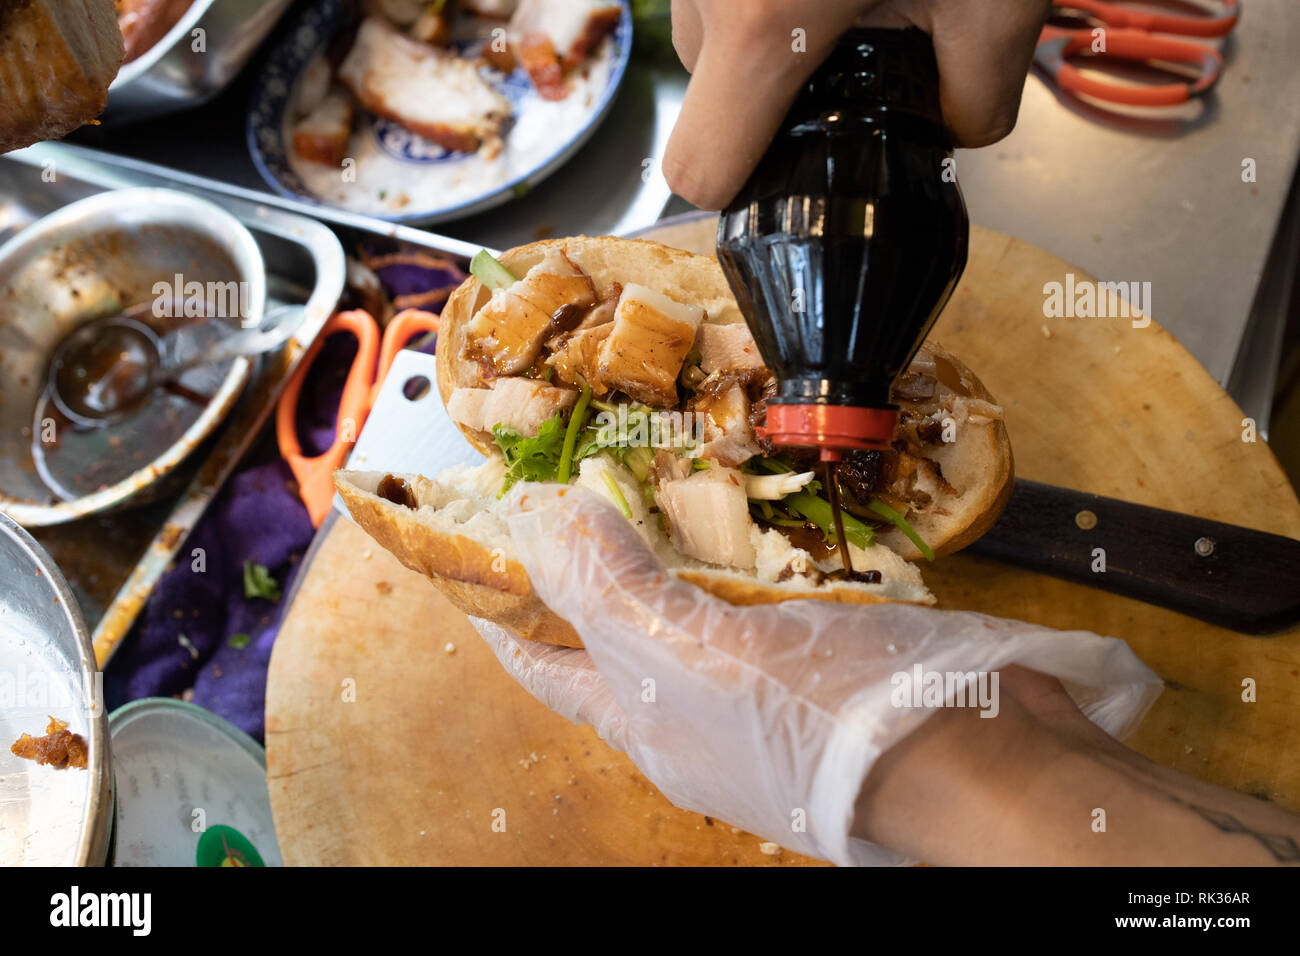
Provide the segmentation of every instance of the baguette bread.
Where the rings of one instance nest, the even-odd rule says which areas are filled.
[[[0,153],[22,148],[42,140],[62,137],[97,117],[107,105],[108,88],[123,61],[124,47],[113,0],[0,0]]]
[[[434,477],[339,471],[334,482],[355,521],[408,567],[429,577],[461,611],[508,626],[524,638],[566,646],[582,646],[572,627],[538,598],[512,549],[505,514],[511,503],[498,495],[507,466],[489,431],[460,425],[468,441],[486,457],[483,465],[473,468],[459,466]],[[924,505],[908,511],[906,519],[939,556],[972,542],[994,522],[1009,496],[1013,478],[1012,455],[999,408],[972,372],[940,347],[928,343],[903,379],[911,376],[912,398],[894,397],[916,433],[918,421],[951,434],[926,451],[940,480]],[[733,604],[757,604],[807,598],[867,604],[889,601],[934,604],[912,559],[921,552],[900,532],[888,525],[867,548],[849,545],[855,568],[878,571],[877,582],[836,579],[837,556],[811,553],[778,529],[751,525],[752,567],[723,567],[682,553],[628,487],[622,507],[669,572]],[[743,318],[716,260],[647,241],[581,237],[532,243],[505,253],[500,262],[519,277],[557,251],[592,280],[598,297],[613,287],[641,286],[705,310],[703,325],[743,324]],[[482,388],[493,376],[473,354],[470,324],[491,294],[472,276],[452,294],[442,314],[436,362],[439,392],[446,405],[457,390]],[[602,495],[602,485],[619,482],[599,455],[582,461],[576,483]]]

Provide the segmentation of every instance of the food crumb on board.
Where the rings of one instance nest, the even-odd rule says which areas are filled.
[[[779,844],[772,842],[763,842],[759,844],[760,853],[770,856],[776,856],[782,854],[782,849]]]
[[[387,595],[392,593],[393,587],[389,582],[383,581],[379,581],[375,583],[376,588],[381,595]]]
[[[361,556],[363,560],[370,560],[372,556],[372,551],[368,549],[363,551]]]
[[[451,654],[455,652],[455,645],[451,642],[447,642],[444,647],[444,651],[448,654]]]
[[[537,763],[541,759],[535,752],[531,752],[526,758],[520,760],[519,763],[525,770],[529,770],[533,764]]]
[[[1050,339],[1053,334],[1050,328],[1044,323],[1041,327],[1041,330],[1044,337]]]

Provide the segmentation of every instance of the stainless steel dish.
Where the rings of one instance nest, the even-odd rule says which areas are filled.
[[[45,551],[13,521],[0,514],[0,679],[0,865],[102,865],[106,860],[111,822],[112,801],[108,722],[89,635],[68,585]],[[67,723],[69,730],[84,737],[88,744],[88,768],[56,770],[12,755],[9,747],[23,733],[43,735],[50,715]]]
[[[0,247],[0,509],[25,527],[58,524],[118,505],[170,472],[215,428],[236,401],[253,367],[245,357],[189,371],[180,380],[190,391],[211,396],[201,407],[182,396],[161,394],[119,425],[81,433],[36,414],[52,350],[69,330],[88,319],[157,298],[156,284],[190,283],[237,284],[243,324],[260,325],[266,296],[265,266],[256,240],[234,216],[212,203],[173,190],[144,188],[107,192],[72,203],[23,230]],[[159,449],[156,436],[165,425],[180,436],[170,445]],[[61,472],[53,461],[55,450],[66,466]],[[94,469],[72,466],[93,461]]]
[[[247,227],[259,245],[266,267],[268,309],[289,305],[303,306],[306,314],[286,347],[257,361],[249,383],[213,438],[163,481],[148,490],[148,502],[133,501],[85,519],[33,529],[33,535],[65,572],[90,629],[96,655],[102,667],[129,629],[159,577],[183,545],[187,535],[250,446],[269,415],[286,380],[335,307],[344,286],[345,263],[343,250],[334,234],[319,222],[209,187],[209,181],[158,170],[151,174],[79,158],[89,152],[70,147],[53,165],[27,150],[0,158],[0,240],[8,239],[51,213],[78,200],[113,189],[148,186],[180,189],[215,201]],[[430,240],[427,234],[405,229],[408,234]]]
[[[218,93],[236,76],[290,4],[292,0],[196,0],[172,29],[152,47],[123,67],[110,87],[108,106],[101,119],[105,124],[142,120],[199,105]]]

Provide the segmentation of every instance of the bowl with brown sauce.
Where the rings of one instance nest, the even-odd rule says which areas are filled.
[[[69,420],[51,396],[51,363],[62,342],[76,329],[109,316],[127,316],[150,329],[170,350],[198,350],[214,338],[262,324],[266,292],[265,266],[256,240],[233,215],[207,201],[168,189],[125,189],[102,193],[70,204],[29,226],[0,247],[0,510],[28,527],[57,524],[123,505],[168,475],[211,434],[237,400],[252,371],[252,360],[242,357],[196,366],[156,389],[126,413],[94,425]],[[105,376],[113,374],[119,356],[105,352],[100,363]],[[84,387],[97,387],[93,376]]]

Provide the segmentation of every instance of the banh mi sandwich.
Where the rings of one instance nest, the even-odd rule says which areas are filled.
[[[526,639],[581,647],[573,628],[537,598],[511,547],[502,497],[515,484],[540,481],[572,483],[605,498],[630,521],[669,572],[737,605],[806,598],[856,603],[935,602],[912,559],[933,558],[964,547],[993,523],[1011,491],[1012,458],[1000,407],[967,367],[937,345],[927,343],[893,388],[901,422],[892,450],[848,453],[835,469],[854,579],[841,570],[828,495],[814,468],[814,450],[772,447],[760,433],[766,401],[776,390],[716,260],[641,240],[575,238],[531,243],[494,259],[482,252],[443,310],[436,358],[438,386],[449,415],[487,461],[432,476],[340,471],[334,481],[356,522],[409,567],[426,575],[464,612],[510,627]]]

